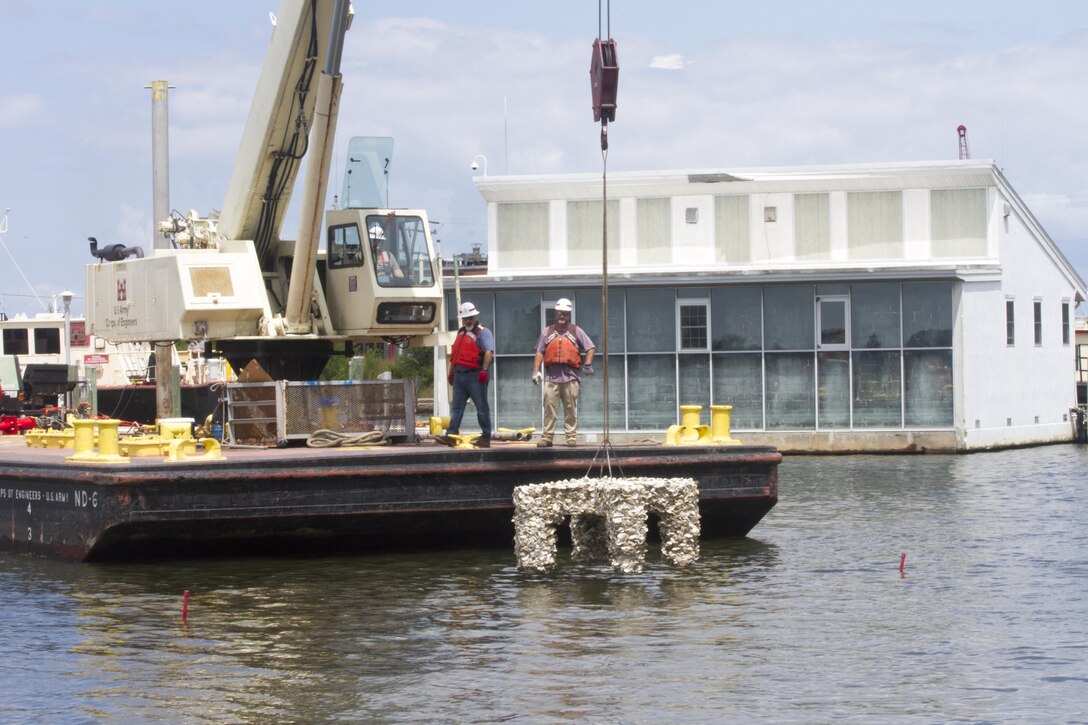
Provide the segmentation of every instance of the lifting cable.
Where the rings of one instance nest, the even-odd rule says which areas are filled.
[[[608,253],[607,168],[608,142],[607,131],[608,121],[615,121],[618,69],[615,41],[611,38],[610,21],[610,0],[604,0],[607,4],[607,11],[602,8],[602,0],[598,0],[598,36],[593,46],[590,70],[594,120],[601,122],[602,182],[602,238],[601,347],[603,362],[603,437],[602,444],[590,465],[591,471],[599,456],[603,455],[600,465],[602,473],[607,469],[607,476],[612,477],[611,465],[613,449],[610,436],[609,357],[608,352],[609,322],[608,297]],[[602,38],[602,15],[607,19],[607,39]]]

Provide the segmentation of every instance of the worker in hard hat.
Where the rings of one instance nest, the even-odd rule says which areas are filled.
[[[379,280],[404,279],[405,276],[394,255],[388,250],[384,232],[380,225],[374,224],[368,230],[371,240],[372,252],[374,260],[375,270]]]
[[[436,436],[436,440],[447,445],[454,446],[457,442],[450,435],[459,433],[467,402],[471,399],[476,409],[481,435],[472,445],[479,448],[489,448],[492,430],[488,396],[489,369],[494,358],[494,338],[492,332],[478,322],[479,312],[473,303],[465,302],[460,306],[459,313],[462,322],[451,350],[448,379],[453,388],[449,425],[445,435]]]
[[[538,337],[531,378],[535,384],[544,383],[543,432],[537,447],[552,447],[560,401],[564,409],[564,433],[568,446],[575,446],[577,442],[577,403],[580,387],[580,375],[594,375],[592,364],[595,352],[595,345],[585,332],[571,321],[573,306],[568,298],[560,298],[555,305],[555,324],[547,326]]]

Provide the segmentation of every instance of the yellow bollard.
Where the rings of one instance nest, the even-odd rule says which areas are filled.
[[[192,437],[192,427],[194,423],[194,418],[165,418],[156,420],[159,430],[159,434],[162,438],[167,440],[179,438],[187,439]]]
[[[72,421],[74,428],[74,450],[73,455],[64,458],[69,462],[98,462],[98,457],[94,448],[94,428],[97,422],[92,419],[76,419]]]
[[[449,416],[432,416],[429,420],[429,435],[440,435],[449,427]]]
[[[740,441],[731,437],[731,405],[711,405],[711,426],[713,441],[718,444],[735,445],[741,445]]]
[[[98,462],[107,463],[127,463],[130,459],[119,454],[119,428],[121,421],[117,419],[97,420],[99,431]]]
[[[700,425],[700,416],[702,405],[681,405],[680,410],[681,414],[680,425],[685,427],[696,428]]]

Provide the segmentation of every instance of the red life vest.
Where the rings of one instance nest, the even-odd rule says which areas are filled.
[[[543,361],[547,365],[563,364],[576,369],[581,367],[581,348],[575,334],[577,327],[572,325],[566,332],[558,332],[553,324],[550,333],[545,341],[545,348]]]
[[[478,324],[471,329],[461,328],[458,333],[452,348],[451,359],[453,365],[466,367],[472,369],[479,369],[482,364],[484,353],[477,342],[478,330],[482,327]]]

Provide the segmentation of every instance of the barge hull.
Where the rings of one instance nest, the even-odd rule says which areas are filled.
[[[124,464],[66,463],[63,451],[21,449],[21,462],[13,461],[13,447],[3,448],[0,463],[0,550],[79,561],[124,560],[147,558],[453,548],[477,545],[510,545],[513,537],[512,491],[516,485],[601,475],[594,448],[538,449],[531,445],[497,445],[489,450],[452,450],[429,445],[370,449],[229,450],[225,461],[168,462],[135,458]],[[703,537],[745,536],[777,502],[777,465],[782,456],[768,447],[619,447],[611,457],[612,475],[630,477],[691,477],[699,484]]]

